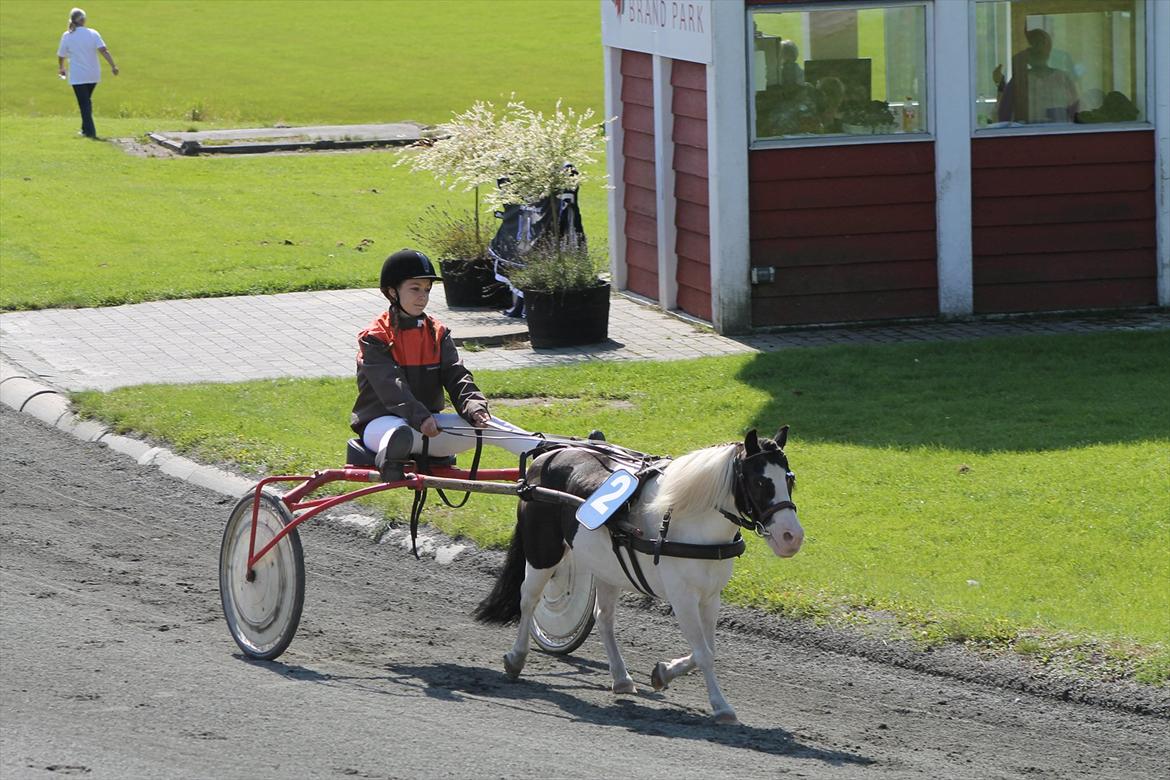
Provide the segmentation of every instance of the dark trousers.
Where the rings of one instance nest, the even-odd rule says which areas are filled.
[[[93,120],[92,109],[92,95],[97,83],[89,83],[85,84],[72,84],[80,110],[82,123],[81,130],[82,134],[90,138],[96,138],[96,131]]]

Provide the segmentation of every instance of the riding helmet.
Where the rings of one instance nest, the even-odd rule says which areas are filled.
[[[439,277],[431,260],[424,254],[417,250],[404,248],[390,255],[384,262],[381,270],[380,281],[381,290],[392,289],[397,289],[400,284],[408,279],[419,278],[438,280]]]

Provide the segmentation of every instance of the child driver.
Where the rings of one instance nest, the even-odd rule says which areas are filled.
[[[381,270],[380,289],[391,305],[359,334],[356,374],[358,393],[351,416],[351,427],[358,433],[367,448],[377,453],[376,463],[385,480],[396,479],[397,464],[422,451],[423,436],[428,437],[428,454],[439,458],[472,448],[477,438],[445,433],[443,429],[467,425],[514,432],[517,436],[483,437],[517,455],[534,448],[541,442],[522,430],[490,415],[485,398],[459,356],[448,329],[425,311],[434,281],[439,278],[430,259],[420,251],[404,248],[386,259]],[[444,413],[444,390],[456,413]]]

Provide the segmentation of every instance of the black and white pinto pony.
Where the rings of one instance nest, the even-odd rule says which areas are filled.
[[[529,649],[533,612],[558,563],[569,554],[573,567],[584,567],[594,574],[596,590],[596,620],[608,660],[615,694],[637,693],[614,637],[615,607],[620,590],[637,590],[668,601],[692,652],[683,657],[656,664],[650,679],[655,690],[665,689],[672,680],[698,667],[704,675],[711,706],[717,723],[737,723],[737,716],[721,690],[715,675],[715,632],[722,591],[732,576],[734,558],[745,550],[739,531],[750,528],[764,538],[775,556],[790,557],[800,550],[804,536],[791,495],[794,477],[783,449],[789,427],[783,426],[774,439],[759,439],[753,429],[742,442],[713,446],[641,469],[642,484],[625,511],[594,531],[577,522],[573,508],[541,500],[520,500],[517,525],[502,571],[494,587],[475,611],[476,620],[492,623],[519,622],[517,638],[504,659],[505,670],[513,679],[521,674]],[[526,472],[527,483],[587,498],[623,462],[603,447],[565,447],[538,454]]]

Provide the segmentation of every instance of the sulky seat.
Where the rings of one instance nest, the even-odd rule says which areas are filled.
[[[365,446],[359,438],[353,438],[347,441],[346,452],[346,465],[355,467],[376,468],[376,453]],[[425,462],[425,466],[452,467],[456,466],[456,456],[446,456],[444,457],[428,457]],[[418,462],[422,456],[414,456],[411,460]]]

